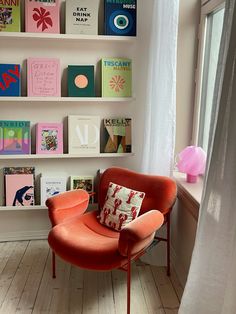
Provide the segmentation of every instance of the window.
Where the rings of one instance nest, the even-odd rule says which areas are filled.
[[[218,59],[224,16],[224,1],[216,0],[211,0],[204,5],[202,7],[200,30],[200,37],[199,52],[198,67],[196,85],[195,114],[194,120],[195,120],[193,140],[196,145],[200,146],[207,152],[209,136],[211,115],[215,81]]]

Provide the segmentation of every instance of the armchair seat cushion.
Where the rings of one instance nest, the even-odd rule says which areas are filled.
[[[98,213],[97,211],[93,211],[66,221],[63,223],[56,225],[50,232],[48,238],[49,243],[54,252],[63,259],[75,265],[85,269],[104,270],[110,270],[124,266],[127,262],[127,257],[121,256],[118,250],[118,244],[120,233],[114,230],[112,230],[100,224],[97,219]]]

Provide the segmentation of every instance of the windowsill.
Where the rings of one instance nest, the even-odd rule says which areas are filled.
[[[197,221],[198,219],[199,209],[201,200],[203,185],[203,181],[202,177],[198,177],[198,181],[195,183],[190,183],[186,182],[186,174],[182,173],[175,171],[177,172],[174,172],[173,176],[176,181],[178,189],[177,197],[180,200],[185,204],[186,208]]]

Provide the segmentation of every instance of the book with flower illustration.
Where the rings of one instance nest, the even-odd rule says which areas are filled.
[[[7,32],[20,32],[20,0],[1,0],[0,3],[0,31]]]
[[[60,23],[59,14],[60,4],[59,0],[25,0],[25,32],[48,33],[60,33]]]
[[[27,58],[27,95],[30,97],[38,97],[36,96],[43,97],[61,97],[61,85],[60,60],[56,58]]]
[[[6,206],[33,206],[34,204],[34,178],[33,174],[9,174],[5,175],[5,190]]]
[[[36,154],[63,154],[63,124],[61,123],[37,123],[36,128]]]
[[[101,60],[102,76],[102,97],[132,97],[132,60],[125,58],[104,58]]]
[[[0,120],[0,155],[11,155],[26,154],[30,154],[31,143],[30,130],[30,121],[18,121]]]

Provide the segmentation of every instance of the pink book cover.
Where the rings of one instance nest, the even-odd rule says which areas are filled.
[[[36,154],[63,154],[63,124],[61,123],[37,123],[36,128]]]
[[[34,181],[33,174],[11,174],[9,175],[5,175],[5,184],[6,202],[6,206],[33,206],[34,204]]]
[[[27,58],[27,95],[30,97],[44,96],[45,97],[61,97],[61,83],[60,64],[60,60],[56,58]]]
[[[25,0],[25,32],[50,33],[60,33],[60,23],[59,12],[60,4],[59,0],[45,0],[41,1],[33,0]]]

